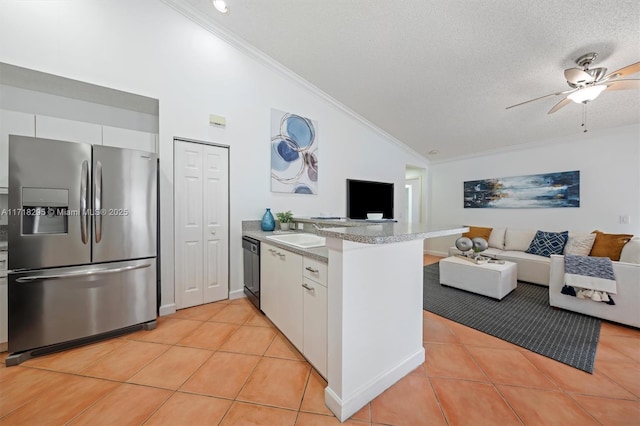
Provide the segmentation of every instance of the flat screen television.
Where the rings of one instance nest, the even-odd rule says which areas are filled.
[[[347,179],[347,217],[353,219],[367,219],[367,213],[383,213],[383,219],[393,219],[394,215],[394,184],[390,183]]]

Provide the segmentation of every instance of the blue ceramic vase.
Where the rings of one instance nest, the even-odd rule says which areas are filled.
[[[273,216],[270,210],[270,208],[267,208],[262,218],[261,225],[261,229],[264,231],[273,231],[275,228],[275,221]]]

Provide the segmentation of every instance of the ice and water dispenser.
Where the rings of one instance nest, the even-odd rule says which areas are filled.
[[[22,191],[22,235],[39,234],[65,234],[68,232],[69,196],[69,190],[65,189],[31,188],[24,187]]]

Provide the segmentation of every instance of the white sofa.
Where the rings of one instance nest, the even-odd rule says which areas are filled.
[[[551,255],[550,262],[549,301],[551,306],[565,309],[640,328],[640,263],[629,263],[620,261],[612,262],[617,286],[617,293],[612,297],[616,305],[611,305],[601,302],[597,302],[587,299],[581,299],[560,293],[564,283],[564,255]]]
[[[612,261],[617,287],[617,294],[613,295],[614,305],[582,299],[560,293],[564,283],[564,255],[553,255],[549,258],[525,253],[535,235],[536,230],[522,230],[502,228],[493,228],[489,238],[489,248],[482,254],[517,263],[517,280],[549,286],[549,302],[551,306],[569,310],[640,328],[640,237],[633,238],[625,244],[620,255],[620,261]],[[449,251],[449,255],[461,253],[453,246]],[[586,233],[575,233],[569,232],[569,240],[574,235],[583,235]]]
[[[529,230],[506,228],[493,228],[488,241],[490,247],[481,254],[499,259],[513,262],[517,264],[517,276],[518,280],[542,285],[549,286],[551,258],[525,253],[536,234],[536,230]],[[634,238],[625,245],[622,251],[620,261],[628,263],[640,264],[640,238]],[[450,256],[461,252],[452,246],[449,250]],[[575,233],[577,235],[583,235],[587,233]],[[569,239],[574,233],[570,231]]]

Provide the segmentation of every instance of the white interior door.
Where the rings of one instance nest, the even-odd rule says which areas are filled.
[[[222,147],[203,145],[204,176],[203,201],[204,233],[203,237],[204,243],[204,303],[207,303],[228,298],[229,290],[228,276],[229,252],[228,248],[229,244],[228,238],[229,232],[228,225],[229,221],[228,210],[229,166],[228,149]]]
[[[203,145],[191,143],[176,141],[174,147],[174,205],[175,227],[175,287],[176,305],[178,309],[203,304],[203,226],[202,222],[203,198]]]
[[[180,309],[228,298],[228,262],[229,250],[228,234],[229,230],[228,219],[228,148],[181,141],[176,141],[174,147],[175,274],[176,308]]]

